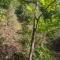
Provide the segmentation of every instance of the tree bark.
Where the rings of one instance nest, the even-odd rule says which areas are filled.
[[[36,28],[36,22],[37,22],[34,18],[33,30],[31,42],[31,46],[29,55],[29,59],[27,60],[32,60],[33,59],[33,55],[34,49],[35,40]]]
[[[33,60],[33,55],[35,42],[35,37],[38,24],[39,20],[39,18],[44,14],[42,14],[37,18],[35,17],[34,19],[33,30],[31,42],[31,46],[29,56],[28,60]],[[52,5],[55,1],[55,0],[49,4],[46,8],[47,9],[50,5],[51,7],[51,3]]]

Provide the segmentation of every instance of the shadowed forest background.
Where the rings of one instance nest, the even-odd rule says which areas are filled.
[[[0,0],[0,60],[60,60],[60,0]]]

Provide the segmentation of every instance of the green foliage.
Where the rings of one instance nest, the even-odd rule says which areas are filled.
[[[4,13],[6,13],[4,9],[0,8],[0,17],[4,15],[6,14]]]
[[[30,48],[31,34],[32,31],[29,31],[28,27],[26,26],[30,24],[32,25],[33,23],[34,18],[37,18],[39,20],[38,23],[38,27],[37,32],[41,33],[45,33],[46,32],[49,38],[50,41],[52,36],[54,38],[58,36],[57,35],[54,37],[56,31],[57,32],[59,30],[60,30],[59,26],[60,28],[60,2],[58,2],[55,0],[0,0],[0,16],[6,15],[5,14],[5,10],[6,10],[10,8],[11,8],[10,5],[11,7],[12,5],[12,10],[15,9],[15,12],[12,12],[16,14],[19,22],[24,21],[24,23],[28,23],[26,24],[22,24],[22,34],[23,38],[22,36],[22,42],[21,42],[23,46],[27,48],[28,50]],[[53,60],[51,56],[53,55],[50,55],[50,52],[48,48],[43,46],[42,48],[40,45],[40,48],[35,49],[35,56],[34,54],[35,58],[33,59],[37,60],[41,60],[39,59],[44,60]],[[36,3],[38,3],[37,7],[36,4]],[[38,16],[42,15],[41,16],[41,17]]]
[[[0,7],[5,8],[5,9],[9,7],[9,5],[12,0],[0,0]]]
[[[53,58],[50,51],[44,46],[43,47],[37,48],[35,51],[36,57],[35,55],[35,60],[41,60],[39,59],[44,60],[53,60]]]
[[[53,35],[55,31],[59,30],[57,28],[58,26],[60,26],[60,19],[59,18],[60,15],[59,15],[60,13],[58,12],[59,11],[59,6],[60,6],[59,2],[56,1],[55,0],[37,0],[37,1],[30,1],[30,2],[26,1],[25,0],[21,2],[21,1],[20,2],[22,4],[23,4],[20,8],[22,8],[22,10],[20,11],[20,9],[19,9],[20,13],[19,16],[21,16],[21,14],[24,14],[22,16],[26,16],[26,17],[29,16],[28,19],[32,20],[32,23],[34,18],[34,17],[40,16],[39,15],[41,15],[41,17],[39,18],[39,22],[38,22],[38,31],[40,33],[42,32],[42,33],[45,33],[45,32],[48,33],[49,35]],[[40,60],[41,59],[41,60],[53,60],[53,58],[52,55],[50,54],[51,51],[49,51],[49,49],[47,47],[44,47],[44,46],[43,47],[40,46],[40,48],[35,49],[36,51],[35,51],[35,55],[34,56],[36,57],[34,58],[35,60]],[[38,7],[39,9],[36,9],[36,2],[40,3],[38,4]],[[23,30],[24,30],[25,33],[26,35],[27,29],[24,28]],[[22,7],[24,5],[23,9]],[[50,37],[50,36],[47,36]],[[27,37],[26,40],[27,40]],[[25,12],[23,13],[23,12]],[[31,18],[33,18],[31,19]],[[19,12],[18,12],[19,13]],[[42,14],[42,15],[41,15]],[[35,15],[35,16],[34,16]],[[31,17],[32,16],[32,17]],[[31,17],[31,18],[30,17]],[[27,20],[26,20],[27,21]],[[26,42],[25,42],[26,43]],[[42,44],[43,44],[43,43]]]

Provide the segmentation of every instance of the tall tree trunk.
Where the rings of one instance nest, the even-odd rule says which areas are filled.
[[[33,55],[35,42],[35,37],[38,24],[39,20],[39,18],[44,14],[41,14],[41,16],[40,14],[38,18],[34,17],[34,19],[33,30],[31,42],[31,46],[29,56],[28,60],[32,60],[33,59]],[[55,2],[55,0],[49,4],[46,8],[46,9],[50,6]],[[36,7],[38,6],[37,4]]]
[[[27,60],[32,60],[33,59],[33,55],[35,42],[35,37],[37,24],[35,23],[37,22],[34,18],[33,30],[31,42],[31,46],[29,55],[29,59]]]

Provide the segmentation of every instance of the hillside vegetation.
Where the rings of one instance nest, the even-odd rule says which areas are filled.
[[[60,0],[0,0],[0,60],[60,60]]]

